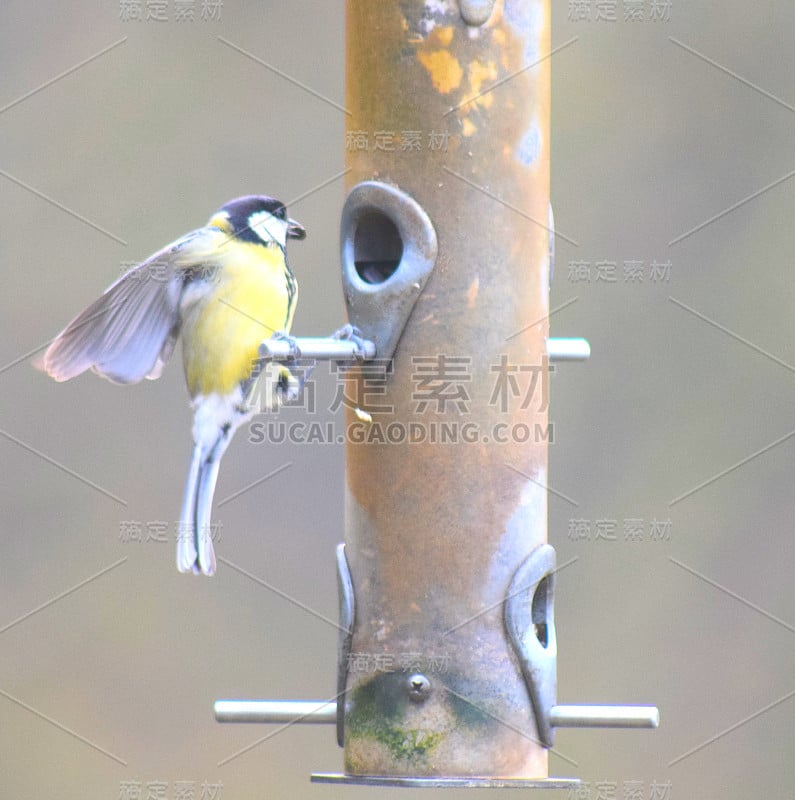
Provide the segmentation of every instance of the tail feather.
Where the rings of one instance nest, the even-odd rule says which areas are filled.
[[[214,575],[216,568],[216,561],[212,540],[212,505],[221,459],[231,439],[229,429],[220,431],[218,437],[211,447],[204,446],[200,443],[195,444],[186,485],[177,540],[177,564],[179,571],[197,574]]]
[[[197,488],[195,523],[196,539],[195,547],[199,571],[206,575],[214,575],[216,568],[216,562],[212,540],[212,530],[211,515],[213,498],[219,470],[221,454],[215,454],[215,447],[203,464]]]
[[[198,572],[197,565],[197,556],[195,518],[196,501],[202,465],[205,456],[202,448],[198,442],[194,447],[185,490],[179,526],[177,532],[177,567],[180,572]]]

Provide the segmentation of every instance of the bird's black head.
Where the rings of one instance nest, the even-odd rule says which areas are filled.
[[[240,240],[263,244],[275,243],[284,248],[288,238],[303,239],[306,235],[305,229],[297,222],[287,217],[285,205],[280,201],[267,196],[252,195],[237,198],[227,203],[213,215],[209,224],[220,228]]]

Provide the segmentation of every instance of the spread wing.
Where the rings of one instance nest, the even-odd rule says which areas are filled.
[[[52,342],[37,365],[58,381],[65,381],[89,369],[116,383],[135,383],[146,377],[152,379],[157,378],[173,350],[180,326],[179,304],[185,282],[201,276],[203,266],[211,259],[214,248],[223,234],[215,228],[203,228],[184,236],[126,273],[106,290],[103,295],[74,319]]]

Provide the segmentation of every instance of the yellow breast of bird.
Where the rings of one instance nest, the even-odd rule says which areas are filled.
[[[210,270],[209,288],[187,312],[183,320],[183,355],[187,385],[192,397],[214,393],[227,394],[250,376],[258,354],[260,343],[278,331],[289,332],[295,305],[295,283],[279,248],[239,242],[228,253],[219,255],[216,271]]]

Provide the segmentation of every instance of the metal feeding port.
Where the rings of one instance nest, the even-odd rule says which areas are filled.
[[[408,318],[434,267],[437,256],[437,235],[426,213],[412,198],[395,187],[374,181],[357,184],[349,194],[342,213],[341,232],[341,255],[343,290],[351,323],[367,333],[375,343],[379,359],[391,359]]]
[[[549,361],[585,361],[591,353],[587,340],[549,338],[550,294],[556,233],[550,205],[550,58],[550,0],[516,3],[470,0],[442,3],[347,0],[346,176],[348,192],[341,219],[340,250],[343,292],[350,324],[329,338],[275,338],[261,344],[262,360],[332,359],[346,363],[346,430],[364,430],[362,439],[347,436],[344,539],[335,552],[340,601],[336,692],[325,700],[218,700],[214,715],[221,722],[335,724],[344,770],[311,775],[314,782],[407,787],[571,788],[577,778],[548,777],[548,756],[558,727],[656,728],[660,718],[655,706],[563,705],[557,701],[556,554],[548,539]],[[379,376],[375,363],[390,365]]]

